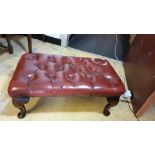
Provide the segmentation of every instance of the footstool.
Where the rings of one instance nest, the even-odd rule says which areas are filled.
[[[120,95],[124,93],[125,91],[124,85],[119,77],[108,61],[103,59],[95,58],[74,57],[57,55],[52,55],[37,53],[27,53],[22,56],[19,61],[13,76],[9,84],[8,91],[9,95],[12,97],[12,101],[14,106],[20,109],[20,112],[18,113],[18,117],[21,118],[25,117],[26,113],[26,109],[24,105],[29,102],[30,97],[44,97],[61,96],[90,95],[98,95],[106,97],[108,102],[103,111],[103,114],[107,116],[110,114],[109,109],[114,106],[118,104]]]

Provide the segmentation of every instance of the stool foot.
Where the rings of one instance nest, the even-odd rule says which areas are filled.
[[[110,113],[109,109],[112,107],[116,106],[118,104],[119,100],[119,96],[115,96],[111,97],[107,97],[108,104],[106,105],[103,111],[103,113],[105,116],[109,116],[110,114]]]
[[[19,117],[17,118],[21,118],[20,119],[25,117],[26,115],[26,109],[24,104],[28,103],[30,98],[31,97],[16,97],[12,99],[12,102],[15,107],[19,109],[20,109],[20,111],[17,116]]]

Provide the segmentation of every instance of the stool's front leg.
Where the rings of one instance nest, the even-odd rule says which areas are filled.
[[[103,111],[103,113],[105,116],[109,116],[110,114],[109,109],[112,107],[116,106],[118,104],[119,100],[119,97],[121,96],[114,96],[110,97],[107,97],[108,104],[106,105]]]
[[[20,118],[20,119],[25,117],[26,115],[26,109],[24,104],[28,103],[30,98],[31,97],[14,97],[12,100],[13,105],[17,108],[21,110],[20,111],[18,114],[18,118]]]

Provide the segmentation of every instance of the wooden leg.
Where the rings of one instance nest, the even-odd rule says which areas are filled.
[[[19,117],[17,118],[21,118],[20,119],[25,117],[26,115],[26,109],[24,105],[25,104],[29,102],[30,97],[16,97],[12,99],[12,102],[15,107],[19,109],[20,109],[20,111],[17,116]]]
[[[27,35],[28,45],[29,53],[32,53],[32,35],[30,34]]]
[[[6,37],[8,45],[7,48],[10,54],[13,54],[13,48],[10,41],[10,37],[7,33]]]
[[[111,96],[113,97],[107,97],[108,104],[106,105],[103,111],[103,113],[105,116],[109,116],[110,114],[109,109],[112,107],[116,106],[118,104],[119,100],[119,96],[113,96],[115,97]]]

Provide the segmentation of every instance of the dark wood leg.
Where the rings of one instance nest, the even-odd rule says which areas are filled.
[[[29,53],[32,53],[32,35],[30,34],[27,35],[28,45]]]
[[[13,54],[13,48],[10,41],[10,36],[8,35],[6,35],[7,42],[8,44],[7,48],[10,54]]]
[[[108,104],[106,105],[103,111],[103,113],[105,116],[109,116],[110,114],[109,108],[110,109],[112,107],[116,106],[118,104],[119,100],[119,96],[114,96],[110,97],[107,97]]]
[[[24,105],[25,104],[29,102],[30,97],[16,97],[12,99],[12,102],[15,107],[19,109],[20,109],[20,111],[17,116],[19,117],[17,118],[21,118],[20,119],[25,117],[26,115],[26,109]]]

